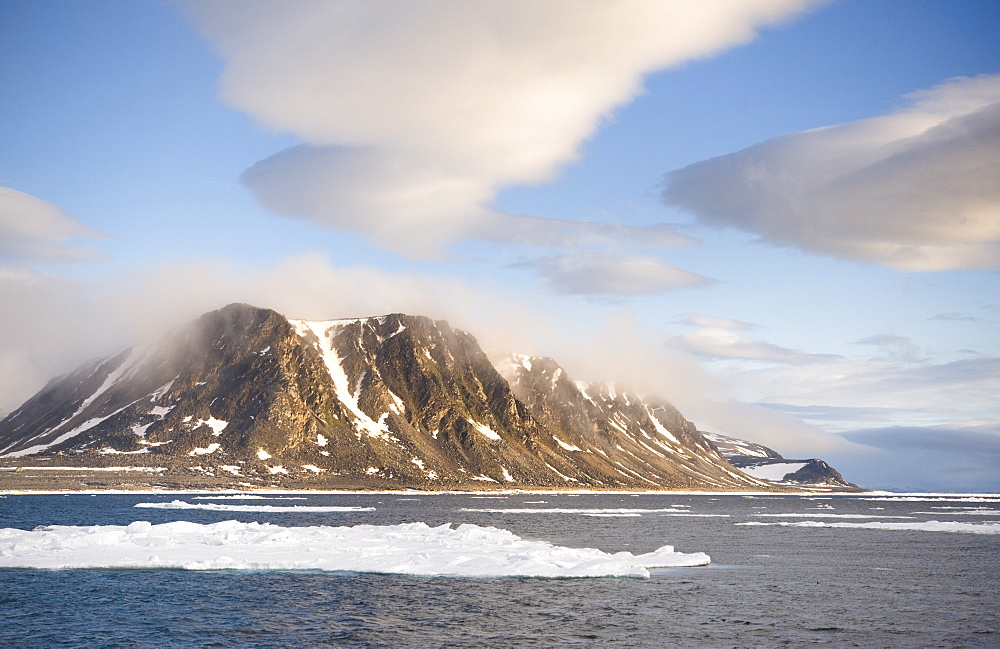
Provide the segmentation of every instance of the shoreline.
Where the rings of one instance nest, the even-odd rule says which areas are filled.
[[[111,458],[103,458],[102,465],[84,464],[77,458],[59,458],[46,457],[29,459],[0,458],[0,493],[126,493],[145,492],[168,493],[266,493],[397,493],[423,494],[456,493],[481,494],[529,493],[624,494],[660,493],[680,494],[813,495],[871,493],[865,489],[853,489],[830,485],[772,484],[759,489],[707,489],[701,486],[678,484],[675,489],[652,484],[649,488],[634,485],[618,488],[605,486],[508,484],[480,479],[439,481],[384,478],[368,475],[337,475],[302,471],[240,474],[229,475],[217,469],[175,462],[156,462],[116,465]]]
[[[657,496],[725,496],[758,497],[788,496],[813,497],[856,497],[860,496],[891,497],[895,496],[988,497],[1000,498],[1000,494],[978,493],[940,493],[894,492],[875,490],[853,491],[712,491],[690,490],[613,490],[520,488],[496,490],[469,490],[459,489],[423,490],[403,487],[398,489],[303,489],[262,488],[244,489],[230,488],[224,489],[202,488],[152,488],[25,489],[21,488],[0,488],[0,496],[63,495],[117,495],[146,494],[169,495],[388,495],[433,496],[458,495],[487,497],[505,497],[519,495],[553,495],[576,496],[590,495]]]

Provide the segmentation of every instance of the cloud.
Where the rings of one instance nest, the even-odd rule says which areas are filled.
[[[809,422],[823,422],[862,421],[891,422],[898,413],[898,409],[875,406],[847,406],[825,405],[798,405],[770,402],[757,402],[756,405],[769,408],[790,414]]]
[[[690,313],[683,316],[679,321],[682,324],[699,327],[708,328],[714,328],[734,330],[749,330],[757,327],[756,325],[733,319],[717,317],[704,314]]]
[[[995,405],[1000,359],[987,357],[934,366],[890,364],[873,368],[870,361],[853,368],[849,361],[780,366],[792,374],[712,373],[685,352],[660,344],[660,332],[626,306],[583,305],[519,292],[489,280],[475,280],[455,275],[387,271],[360,265],[339,268],[322,255],[312,253],[292,257],[265,268],[249,268],[224,259],[165,263],[91,284],[23,269],[0,268],[0,304],[17,304],[17,309],[0,309],[0,414],[15,408],[55,375],[72,370],[84,360],[114,352],[143,339],[154,338],[204,312],[237,300],[275,309],[291,317],[322,319],[402,312],[446,319],[454,326],[474,333],[483,347],[552,356],[575,378],[594,381],[615,380],[636,390],[666,397],[702,429],[740,437],[768,445],[789,457],[824,457],[853,481],[878,486],[856,469],[872,448],[826,432],[801,421],[822,416],[813,409],[776,408],[733,400],[748,382],[771,391],[857,409],[840,414],[864,421],[893,422],[912,418],[913,411],[957,421],[962,411],[980,413]],[[882,412],[861,412],[871,401],[874,394]]]
[[[785,412],[819,424],[829,431],[845,431],[893,425],[969,427],[1000,422],[996,396],[1000,391],[1000,356],[985,356],[936,363],[928,359],[910,360],[859,357],[842,359],[835,362],[798,365],[774,365],[742,370],[733,374],[733,380],[739,387],[739,399]]]
[[[0,338],[0,416],[17,407],[54,376],[67,372],[92,357],[113,351],[116,347],[117,322],[94,317],[91,302],[81,296],[85,291],[79,282],[21,267],[0,266],[0,330],[3,334]]]
[[[941,313],[929,318],[929,320],[948,321],[957,321],[976,322],[977,318],[959,313],[951,312],[949,313]]]
[[[69,279],[22,268],[0,268],[0,316],[0,415],[18,406],[54,376],[73,370],[86,360],[115,352],[147,339],[155,339],[172,328],[231,302],[245,302],[277,310],[291,317],[326,319],[403,312],[445,319],[495,345],[499,339],[531,348],[534,340],[557,337],[543,317],[537,317],[510,292],[490,282],[478,282],[455,276],[384,271],[366,266],[337,267],[318,254],[304,254],[264,268],[249,268],[224,259],[168,262],[91,282]]]
[[[915,386],[947,387],[956,388],[977,384],[983,382],[989,382],[1000,390],[1000,356],[981,356],[976,358],[959,360],[941,364],[933,364],[912,370],[907,375],[908,382]]]
[[[683,404],[682,411],[686,417],[695,422],[700,430],[728,435],[765,445],[786,457],[795,459],[824,458],[831,454],[854,456],[865,456],[872,452],[872,448],[837,435],[828,433],[807,424],[794,416],[756,405],[736,401],[692,400]],[[850,481],[852,476],[844,475]]]
[[[1000,489],[1000,426],[981,428],[929,427],[893,427],[857,430],[842,434],[843,438],[879,449],[878,453],[863,457],[833,457],[836,462],[844,464],[857,478],[858,482],[872,488],[908,491],[993,492]]]
[[[809,353],[782,347],[765,341],[748,339],[730,331],[718,327],[701,329],[697,331],[676,336],[670,339],[669,345],[697,356],[715,359],[745,360],[794,365],[801,365],[834,361],[843,358],[838,355]]]
[[[705,224],[754,232],[765,241],[837,257],[878,263],[893,268],[912,271],[1000,268],[1000,75],[972,77],[953,79],[931,89],[908,95],[908,104],[887,115],[797,133],[766,141],[741,151],[699,162],[668,174],[664,202],[691,211]]]
[[[438,256],[444,244],[457,240],[477,240],[549,246],[585,244],[604,240],[658,246],[675,246],[692,244],[694,239],[671,231],[665,224],[641,227],[564,220],[502,213],[483,207],[492,197],[492,192],[484,188],[476,174],[447,174],[421,166],[420,160],[404,160],[402,155],[388,155],[371,148],[323,147],[300,145],[285,150],[253,165],[241,175],[241,180],[270,212],[292,217],[309,215],[309,219],[332,228],[365,234],[379,246],[416,258]]]
[[[187,12],[225,60],[220,96],[230,105],[249,114],[267,127],[296,134],[304,143],[255,164],[242,179],[263,204],[279,214],[366,234],[380,245],[413,256],[433,255],[443,246],[471,235],[503,239],[506,230],[524,230],[522,218],[491,211],[489,205],[502,187],[548,181],[580,155],[580,146],[614,110],[642,92],[642,75],[753,40],[757,28],[789,18],[818,2],[811,0],[755,0],[739,2],[681,3],[641,0],[613,3],[582,3],[571,0],[490,2],[439,0],[336,2],[271,2],[234,0],[208,3],[188,2]]]
[[[605,295],[646,295],[659,293],[677,288],[703,286],[713,283],[709,278],[664,264],[652,258],[643,256],[616,256],[581,253],[572,253],[564,255],[545,257],[512,265],[513,267],[532,270],[542,277],[551,291],[562,294]]]
[[[914,362],[920,359],[920,349],[909,338],[891,334],[877,334],[856,341],[852,344],[876,346],[884,359],[910,362]]]
[[[11,262],[54,261],[82,261],[99,259],[100,255],[75,244],[74,240],[78,238],[97,238],[105,236],[84,225],[58,207],[44,200],[8,187],[0,187],[0,260]]]
[[[859,430],[841,434],[846,438],[886,450],[916,449],[935,451],[951,451],[982,454],[996,456],[1000,461],[1000,426],[991,432],[973,429],[951,428],[905,427],[891,427]]]
[[[509,288],[500,282],[451,274],[388,271],[363,265],[337,266],[321,254],[309,253],[287,258],[267,267],[252,268],[224,259],[166,262],[89,282],[63,278],[25,269],[0,267],[0,304],[17,306],[0,310],[0,415],[18,406],[53,377],[72,370],[86,360],[115,352],[142,340],[158,338],[168,330],[230,302],[244,302],[273,309],[290,317],[312,319],[360,317],[399,312],[448,320],[452,326],[473,333],[484,348],[552,356],[574,376],[588,380],[618,380],[667,396],[688,391],[709,391],[697,366],[657,348],[655,336],[634,320],[609,318],[600,325],[602,305],[571,304]],[[678,377],[661,370],[666,364],[678,369]],[[618,306],[606,310],[616,313],[624,309]]]

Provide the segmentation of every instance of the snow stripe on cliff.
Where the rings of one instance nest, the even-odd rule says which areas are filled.
[[[334,385],[337,398],[354,417],[356,426],[371,437],[388,438],[390,432],[384,416],[377,422],[361,409],[358,400],[358,393],[351,393],[348,378],[342,364],[342,360],[334,347],[333,340],[337,327],[345,321],[331,321],[325,322],[294,320],[289,320],[299,336],[304,338],[307,331],[312,332],[318,339],[322,356]]]

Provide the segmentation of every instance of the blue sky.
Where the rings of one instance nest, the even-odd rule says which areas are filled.
[[[6,0],[0,7],[0,327],[0,412],[12,410],[56,373],[235,300],[271,307],[293,317],[332,318],[400,311],[444,318],[476,334],[487,347],[555,357],[578,379],[622,381],[667,397],[702,428],[766,443],[789,457],[822,456],[854,481],[878,488],[1000,490],[1000,281],[1000,5],[991,0],[850,1],[756,0],[727,3],[467,3],[450,1],[303,3]]]

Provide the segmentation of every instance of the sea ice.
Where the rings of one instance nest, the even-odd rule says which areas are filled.
[[[575,508],[462,508],[462,511],[467,511],[489,513],[501,513],[554,514],[574,514],[594,516],[599,515],[612,516],[616,515],[621,516],[637,515],[659,513],[673,513],[691,515],[688,510],[670,508],[658,509],[617,508],[597,509]]]
[[[592,548],[572,548],[523,539],[505,530],[468,524],[431,527],[423,522],[384,526],[361,525],[349,527],[286,527],[265,523],[229,521],[207,524],[183,521],[158,524],[138,520],[126,526],[47,526],[32,530],[0,529],[0,567],[53,569],[82,568],[221,570],[309,570],[473,577],[536,577],[555,578],[621,576],[648,578],[650,568],[705,566],[711,561],[705,553],[677,553],[668,545],[646,554],[608,553]]]
[[[865,500],[880,502],[974,502],[979,503],[983,502],[990,503],[1000,502],[1000,496],[993,494],[922,494],[920,495],[890,496],[880,496],[865,498]]]
[[[304,496],[286,497],[288,496],[267,496],[248,494],[231,494],[229,495],[192,496],[192,500],[307,500],[308,498]]]
[[[871,518],[912,519],[916,517],[912,516],[887,515],[879,514],[842,514],[823,512],[811,512],[809,513],[754,513],[753,516],[758,517],[799,518],[834,518],[857,519]]]
[[[235,505],[216,503],[190,503],[179,500],[175,500],[168,502],[140,502],[133,506],[138,508],[173,509],[189,509],[242,512],[264,512],[277,513],[290,512],[294,513],[303,512],[350,512],[375,511],[375,507],[333,506],[302,506],[250,505]]]
[[[887,522],[880,521],[850,522],[801,521],[795,522],[759,522],[755,521],[734,524],[742,526],[775,526],[820,528],[818,527],[837,528],[851,528],[908,531],[929,531],[976,534],[1000,534],[1000,524],[988,523],[976,523],[941,521]]]

